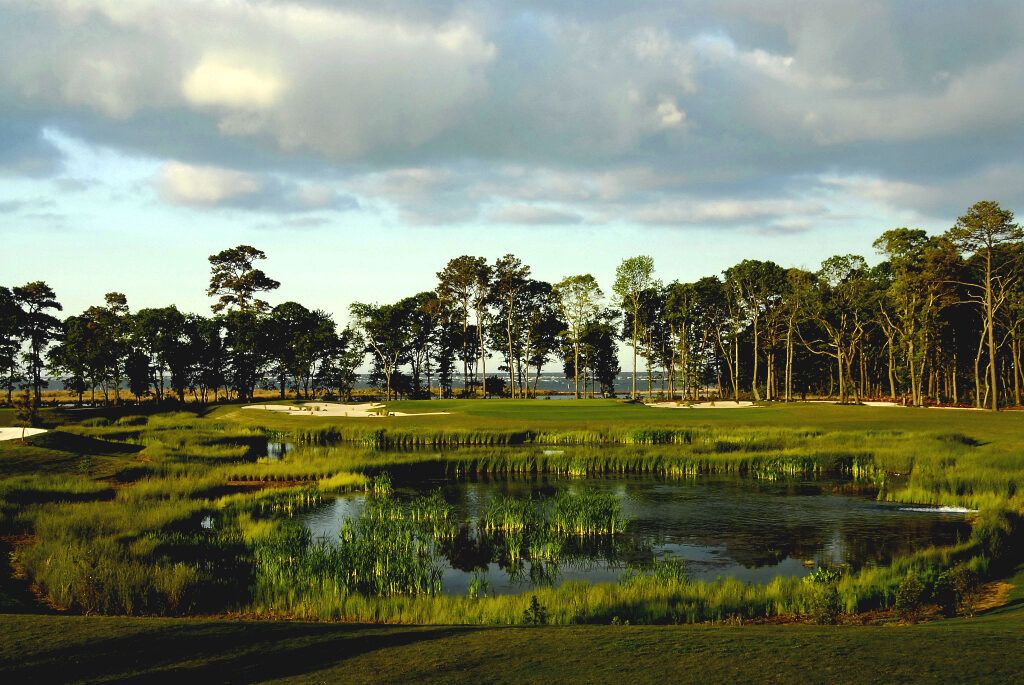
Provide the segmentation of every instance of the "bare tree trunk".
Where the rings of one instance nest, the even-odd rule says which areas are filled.
[[[633,341],[632,339],[633,356],[632,389],[631,399],[636,400],[636,375],[638,335],[638,307],[636,303],[634,303],[633,332]]]
[[[996,370],[996,348],[994,340],[994,317],[992,295],[991,258],[991,250],[987,255],[987,265],[988,275],[986,279],[986,316],[989,356],[989,360],[991,387],[991,408],[994,412],[998,410],[998,390]]]
[[[1012,343],[1013,365],[1013,377],[1015,404],[1017,406],[1021,406],[1021,386],[1020,379],[1022,375],[1021,366],[1021,359],[1019,339],[1014,331]]]
[[[893,348],[893,340],[890,338],[888,346],[888,376],[890,388],[890,397],[895,399],[896,395],[895,374],[894,364],[895,364]]]
[[[792,401],[792,378],[793,346],[792,337],[794,326],[795,311],[789,318],[786,337],[786,359],[784,389],[786,403]]]
[[[844,380],[843,356],[841,347],[839,343],[836,343],[836,351],[837,367],[839,390],[839,400],[841,403],[846,401],[846,392]]]
[[[739,401],[738,397],[739,381],[739,347],[738,340],[734,339],[733,344],[735,357],[733,371],[733,377],[734,399],[737,403]]]
[[[531,350],[531,336],[527,334],[526,341],[526,347],[524,351],[524,355],[519,366],[520,384],[521,395],[525,397],[529,397],[529,362]]]
[[[477,321],[478,335],[480,347],[481,371],[481,377],[482,389],[484,398],[488,398],[486,383],[486,353],[484,345],[483,330],[483,323],[480,317],[478,316]]]
[[[982,409],[983,403],[981,392],[980,360],[984,347],[984,334],[981,339],[980,339],[974,363],[974,371],[976,391],[975,402],[975,406]]]
[[[758,317],[754,316],[754,326],[753,331],[754,345],[752,390],[755,401],[760,401],[761,399],[760,393],[758,387],[758,368],[759,346],[758,323]]]
[[[512,399],[516,398],[516,389],[514,371],[515,360],[513,354],[512,325],[512,318],[513,306],[511,301],[509,304],[509,315],[507,321],[508,355],[508,369],[510,380],[510,385],[509,387]]]

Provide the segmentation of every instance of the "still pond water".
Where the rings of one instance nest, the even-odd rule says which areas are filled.
[[[758,481],[753,479],[708,477],[682,480],[643,476],[592,477],[583,479],[539,475],[519,478],[424,479],[394,482],[396,496],[402,503],[439,489],[462,521],[478,521],[488,500],[500,496],[526,498],[595,491],[616,495],[628,522],[625,534],[584,539],[569,536],[557,563],[509,562],[501,539],[479,535],[473,525],[466,525],[454,541],[437,544],[443,574],[442,593],[464,595],[474,571],[486,574],[491,593],[520,593],[541,585],[560,584],[567,581],[615,582],[626,569],[650,567],[654,560],[669,557],[683,559],[690,579],[707,580],[731,576],[745,582],[765,583],[779,576],[804,576],[820,564],[847,564],[854,568],[888,564],[892,558],[932,545],[947,545],[970,536],[966,512],[876,502],[870,494],[859,494],[849,482],[825,480]],[[313,536],[334,543],[346,518],[358,518],[366,508],[366,495],[340,497],[304,515],[303,522]]]

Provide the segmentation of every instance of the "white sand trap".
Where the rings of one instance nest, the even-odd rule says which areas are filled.
[[[661,402],[645,405],[651,407],[673,409],[737,409],[752,408],[756,405],[750,401],[732,401],[720,400],[715,402],[707,402],[695,403],[688,406],[684,403],[678,403],[673,401],[667,402]]]
[[[0,427],[0,441],[5,440],[13,440],[22,438],[22,432],[24,429],[24,436],[27,437],[47,432],[47,429],[33,428],[9,427]]]
[[[942,406],[931,406],[927,408],[934,409],[952,410],[971,411],[989,411],[989,408],[969,407],[964,407]]]
[[[379,411],[386,405],[375,403],[367,403],[350,405],[324,402],[308,402],[298,406],[267,404],[246,405],[243,409],[260,409],[270,411],[282,412],[290,416],[337,417],[360,418],[381,418]],[[448,414],[448,412],[428,412],[412,414],[388,410],[387,415],[392,416],[415,416]]]
[[[880,407],[895,407],[900,406],[897,402],[889,401],[864,401],[860,403],[865,406]]]

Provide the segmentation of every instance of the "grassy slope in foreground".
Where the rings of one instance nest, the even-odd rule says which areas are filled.
[[[740,628],[591,626],[510,628],[418,627],[196,619],[0,615],[0,680],[7,682],[101,682],[129,677],[137,681],[252,682],[276,681],[299,682],[621,682],[892,682],[911,683],[958,682],[1013,683],[1024,670],[1024,590],[1024,567],[1018,570],[1008,604],[975,617],[945,620],[914,626],[880,627],[749,626]]]

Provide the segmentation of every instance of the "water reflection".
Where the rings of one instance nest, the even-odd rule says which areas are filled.
[[[267,458],[272,461],[279,461],[290,452],[295,449],[295,445],[292,443],[288,443],[273,441],[267,441]]]
[[[690,578],[706,580],[730,576],[749,582],[767,582],[778,576],[801,576],[810,573],[817,564],[849,564],[852,568],[888,564],[894,557],[932,545],[951,544],[970,535],[965,513],[881,504],[842,481],[761,481],[707,477],[690,480],[670,480],[647,476],[574,479],[540,475],[532,478],[484,478],[464,480],[422,479],[416,482],[395,482],[395,495],[403,503],[438,488],[459,519],[467,522],[453,539],[437,543],[437,550],[443,567],[442,592],[463,595],[474,571],[486,571],[491,592],[520,592],[530,588],[576,580],[613,583],[628,568],[649,568],[655,560],[666,556],[684,559]],[[550,497],[564,490],[576,494],[585,490],[611,493],[618,497],[629,524],[625,535],[584,537],[568,536],[556,543],[557,554],[538,557],[539,541],[497,533],[484,534],[472,523],[480,518],[487,500],[501,495],[522,498]],[[365,495],[339,498],[306,515],[304,522],[314,536],[335,541],[345,517],[359,517],[367,505]]]

